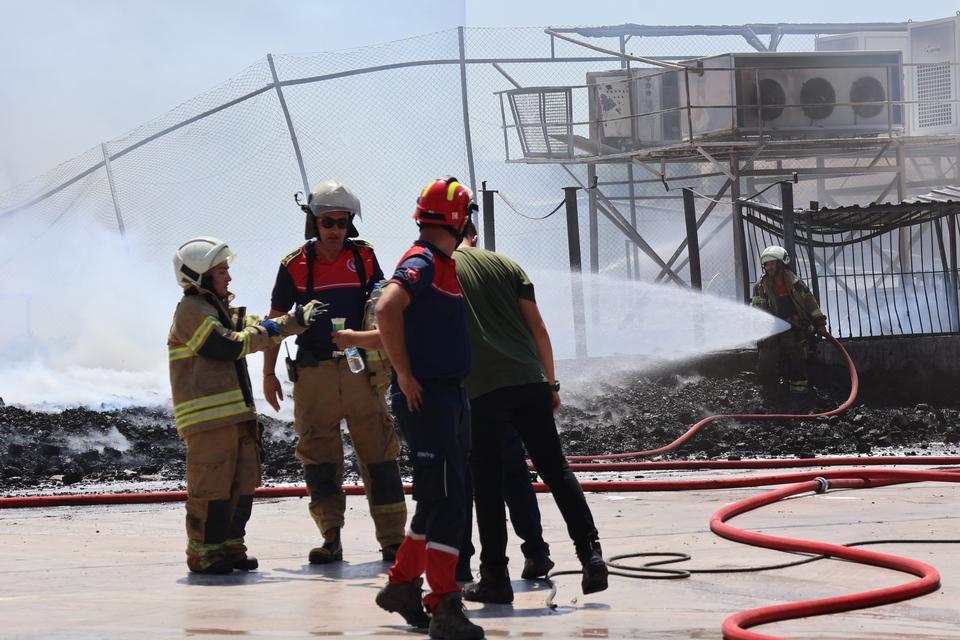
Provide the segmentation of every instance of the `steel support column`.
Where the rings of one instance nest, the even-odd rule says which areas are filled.
[[[733,204],[733,236],[734,258],[735,290],[740,290],[743,302],[749,302],[750,296],[749,268],[747,262],[746,239],[744,235],[744,229],[742,215],[742,206],[740,202],[741,192],[738,161],[736,153],[731,153],[729,159],[730,171],[733,176],[731,183],[731,200]]]
[[[577,192],[581,187],[564,187],[564,194],[566,213],[568,247],[571,276],[573,310],[574,320],[575,352],[578,360],[587,358],[585,309],[582,276],[582,268],[578,211]]]
[[[494,190],[488,190],[486,181],[482,181],[481,195],[482,199],[483,247],[488,250],[492,251],[496,251],[495,230],[495,211],[494,196],[497,192]]]
[[[784,248],[790,257],[795,259],[797,255],[795,248],[795,217],[793,191],[793,182],[782,181],[780,184]]]
[[[596,189],[590,189],[587,191],[588,197],[588,213],[590,256],[590,273],[595,274],[599,273],[599,242],[598,217]],[[596,165],[592,163],[587,165],[587,184],[592,186],[596,184]]]
[[[693,191],[689,188],[683,188],[683,198],[687,245],[690,279],[690,286],[697,290],[702,290],[702,278],[700,260],[700,250],[698,236],[697,216]]]

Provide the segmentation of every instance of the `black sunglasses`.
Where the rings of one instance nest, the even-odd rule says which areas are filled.
[[[336,226],[338,229],[346,229],[349,224],[349,218],[339,218],[321,217],[320,222],[321,226],[326,229],[330,229]]]

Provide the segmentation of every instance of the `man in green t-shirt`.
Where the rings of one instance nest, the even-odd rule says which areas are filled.
[[[507,567],[503,475],[503,443],[510,428],[516,430],[525,445],[535,467],[551,491],[565,521],[583,570],[582,588],[585,595],[607,589],[608,570],[602,557],[597,530],[582,490],[564,455],[553,415],[560,405],[550,337],[536,304],[533,285],[521,267],[503,255],[476,248],[476,228],[469,224],[460,247],[454,252],[457,274],[466,305],[473,365],[466,383],[472,411],[472,450],[470,455],[481,550],[480,581],[463,588],[464,600],[503,603],[512,602],[513,594]]]

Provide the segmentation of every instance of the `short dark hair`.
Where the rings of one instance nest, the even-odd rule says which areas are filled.
[[[477,228],[472,219],[468,219],[468,220],[464,226],[463,233],[465,237],[479,236]]]

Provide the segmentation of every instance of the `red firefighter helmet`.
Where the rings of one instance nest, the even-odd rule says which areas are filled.
[[[413,217],[419,224],[432,224],[450,228],[457,233],[461,232],[472,212],[477,210],[472,191],[453,177],[438,179],[430,183],[421,191]]]

